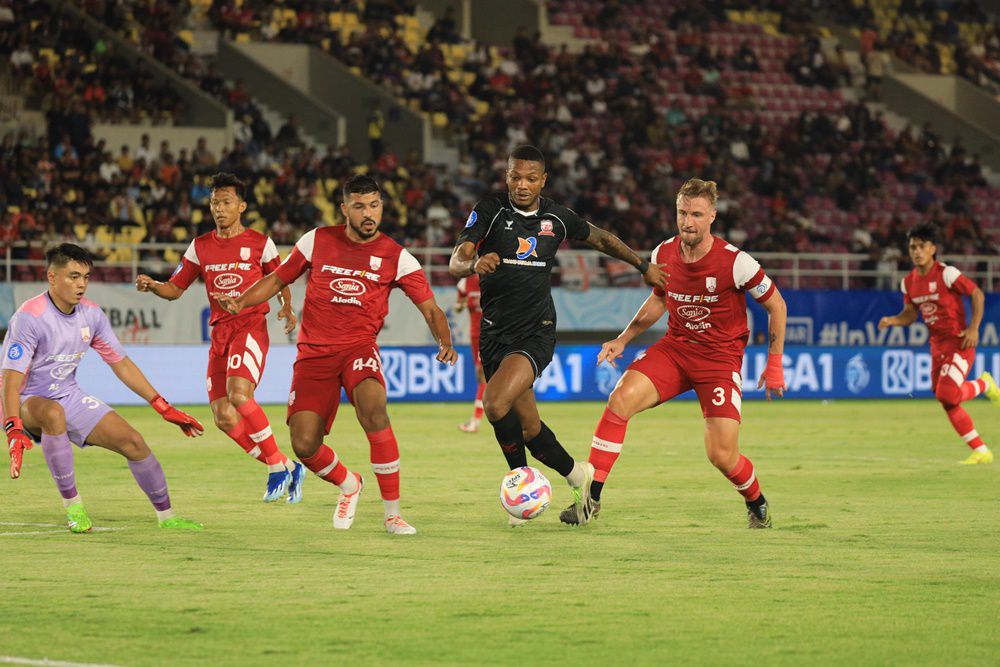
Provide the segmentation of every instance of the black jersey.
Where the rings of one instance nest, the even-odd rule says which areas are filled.
[[[551,294],[551,274],[558,248],[566,239],[585,240],[589,235],[589,225],[575,212],[544,197],[540,198],[538,211],[527,214],[515,208],[507,194],[488,195],[476,204],[458,238],[458,243],[470,242],[475,243],[479,257],[493,252],[500,256],[500,263],[494,273],[481,276],[482,336],[510,342],[546,329],[555,332],[556,314]]]

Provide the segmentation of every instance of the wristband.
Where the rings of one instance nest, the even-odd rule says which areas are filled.
[[[783,382],[783,354],[769,353],[765,374],[766,379],[772,382],[776,380]]]
[[[4,420],[4,429],[7,435],[9,435],[16,431],[24,432],[22,420],[15,415]]]
[[[171,407],[168,402],[161,395],[157,394],[154,398],[150,400],[150,404],[158,413],[162,414]]]
[[[639,272],[644,275],[648,271],[650,267],[650,261],[643,259],[637,267],[636,267]]]

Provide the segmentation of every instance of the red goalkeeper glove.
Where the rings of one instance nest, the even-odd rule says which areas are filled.
[[[173,407],[162,396],[157,395],[150,402],[151,406],[162,416],[164,420],[179,426],[186,436],[191,437],[201,436],[204,432],[204,427],[195,419],[189,415]]]
[[[23,456],[23,452],[32,448],[34,444],[30,437],[24,431],[22,421],[19,417],[10,417],[4,421],[4,428],[8,442],[8,448],[10,459],[10,475],[12,479],[16,479],[20,477],[20,471],[22,464]]]
[[[769,354],[767,365],[758,382],[758,388],[766,387],[766,398],[770,401],[772,392],[778,397],[783,397],[783,393],[785,389],[785,385],[782,362],[783,354]]]

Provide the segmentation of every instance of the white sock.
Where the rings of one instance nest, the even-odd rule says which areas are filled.
[[[82,500],[79,494],[78,494],[73,497],[68,499],[63,497],[63,502],[64,508],[68,508],[73,505],[77,503],[81,503]]]
[[[399,498],[395,500],[383,500],[384,506],[385,518],[387,519],[391,516],[400,516],[400,503]]]
[[[358,476],[349,470],[347,477],[339,487],[345,494],[350,495],[355,493],[359,490],[360,486],[358,482]]]
[[[156,510],[157,519],[160,522],[164,521],[175,516],[175,512],[171,507],[166,510]]]
[[[979,453],[984,453],[988,451],[988,447],[984,444],[974,448],[974,450],[972,451]]]
[[[578,487],[582,486],[586,478],[586,474],[584,466],[581,462],[576,461],[571,472],[565,477],[570,486],[574,487]]]

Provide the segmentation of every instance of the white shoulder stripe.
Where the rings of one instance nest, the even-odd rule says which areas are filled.
[[[299,249],[300,253],[304,256],[306,260],[311,262],[315,240],[316,227],[305,234],[296,242],[295,247]]]
[[[495,221],[499,215],[503,212],[504,208],[502,206],[494,216],[491,220],[489,225],[483,237],[485,239],[489,234]]]
[[[421,269],[420,263],[405,248],[401,250],[397,263],[397,271],[395,280],[399,280],[403,277]]]
[[[951,288],[961,275],[962,275],[960,270],[953,266],[945,265],[942,274],[946,287]]]
[[[265,243],[262,253],[261,260],[262,263],[266,263],[278,257],[278,252],[273,240],[269,237],[267,237]]]
[[[185,252],[184,257],[187,260],[192,263],[200,266],[200,262],[197,254],[196,245],[196,241],[192,241],[191,243]]]

